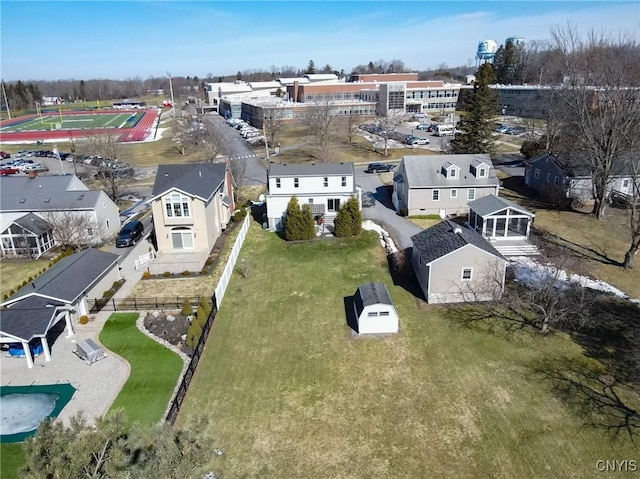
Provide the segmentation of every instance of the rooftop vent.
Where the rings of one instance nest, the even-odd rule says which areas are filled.
[[[459,236],[462,232],[462,228],[459,226],[455,226],[453,230],[453,231],[455,234],[459,234]]]
[[[44,200],[45,203],[49,203],[51,199],[52,198],[47,198]]]

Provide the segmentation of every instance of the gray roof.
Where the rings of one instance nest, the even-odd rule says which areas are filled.
[[[387,289],[384,283],[368,282],[358,287],[354,296],[354,301],[356,309],[359,315],[365,307],[377,304],[382,304],[393,305],[393,302]]]
[[[13,222],[25,230],[30,232],[37,236],[38,236],[52,229],[52,225],[47,221],[41,217],[33,213],[28,213]]]
[[[0,333],[7,334],[28,341],[35,337],[40,337],[45,336],[47,332],[53,325],[53,321],[59,311],[58,306],[64,306],[63,303],[36,296],[31,296],[11,305],[11,307],[0,310]]]
[[[355,172],[353,163],[315,163],[293,164],[275,164],[271,163],[269,170],[269,176],[288,177],[315,176],[334,176],[355,175]]]
[[[417,249],[425,263],[428,264],[448,254],[468,245],[473,245],[499,258],[503,258],[501,254],[487,241],[477,232],[469,228],[461,226],[449,220],[445,220],[411,237],[413,243],[413,247]]]
[[[493,195],[487,195],[472,201],[468,203],[469,208],[482,217],[501,211],[507,208],[512,208],[532,217],[535,215],[516,203],[505,198],[500,197]]]
[[[38,176],[34,178],[24,176],[0,177],[0,211],[4,212],[19,211],[54,211],[63,209],[70,210],[85,210],[94,208],[102,191],[98,190],[78,189],[70,190],[72,180],[77,178],[73,175],[54,175],[50,176]]]
[[[89,289],[113,267],[117,264],[119,257],[118,255],[91,248],[73,254],[62,259],[37,277],[29,284],[19,290],[2,304],[11,303],[25,297],[35,295],[55,299],[65,303],[73,304],[81,295]]]
[[[169,164],[159,165],[152,193],[153,198],[162,195],[175,188],[186,193],[200,198],[206,201],[210,199],[223,183],[225,179],[226,167],[226,163],[198,163],[196,164]]]
[[[410,155],[404,156],[402,161],[406,175],[406,180],[409,188],[422,187],[449,187],[453,188],[464,187],[498,186],[499,182],[489,155],[485,154],[459,154],[457,155]],[[460,173],[456,179],[447,179],[441,170],[448,162],[460,168]],[[489,170],[486,178],[476,178],[471,172],[471,166],[478,166],[480,162],[485,163]]]

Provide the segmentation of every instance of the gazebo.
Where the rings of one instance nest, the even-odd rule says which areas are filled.
[[[67,338],[71,337],[74,333],[71,320],[71,308],[67,304],[39,296],[30,296],[11,305],[11,307],[0,310],[0,343],[21,343],[29,369],[33,367],[33,361],[31,343],[34,339],[39,340],[46,361],[51,361],[51,356],[47,334],[60,320],[64,319],[66,324]]]

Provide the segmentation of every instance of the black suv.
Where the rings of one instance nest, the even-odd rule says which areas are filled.
[[[370,163],[365,171],[365,172],[369,173],[388,172],[392,170],[395,166],[396,165],[392,165],[385,163]]]
[[[140,221],[134,220],[125,224],[120,231],[116,239],[116,247],[127,247],[135,245],[142,237],[144,232],[143,224]]]

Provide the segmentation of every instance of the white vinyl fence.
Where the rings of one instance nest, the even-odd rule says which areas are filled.
[[[215,289],[215,295],[219,309],[223,298],[234,269],[249,228],[250,220],[250,213],[248,213],[244,220],[230,255],[228,259],[221,277]]]

